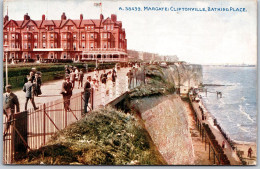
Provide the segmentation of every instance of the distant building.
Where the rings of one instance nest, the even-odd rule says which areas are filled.
[[[99,19],[83,19],[83,15],[81,14],[78,20],[67,19],[67,18],[64,12],[61,16],[61,20],[47,20],[43,14],[42,16],[42,20],[32,20],[28,14],[24,14],[24,20],[9,20],[7,14],[4,18],[3,37],[4,51],[8,53],[9,59],[12,59],[22,61],[30,59],[41,61],[44,60],[67,60],[65,59],[80,60],[118,61],[123,62],[128,62],[127,51],[127,42],[125,30],[122,26],[122,22],[117,20],[117,16],[113,14],[109,17],[105,19],[101,13]]]

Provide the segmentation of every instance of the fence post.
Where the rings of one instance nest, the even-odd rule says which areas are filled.
[[[44,102],[43,109],[44,113],[43,114],[43,138],[44,136],[43,141],[43,145],[45,145],[46,141],[46,129],[45,124],[46,126],[45,122],[46,124],[46,114],[45,116],[46,110],[46,106]]]
[[[83,104],[82,99],[83,101],[83,93],[81,91],[80,96],[80,104],[81,102],[80,106],[81,104],[80,108],[81,112],[81,117],[83,115],[82,104]]]

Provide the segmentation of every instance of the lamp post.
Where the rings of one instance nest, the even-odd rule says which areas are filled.
[[[6,68],[5,72],[6,70],[6,87],[8,84],[8,50],[7,52],[8,48],[8,45],[3,45],[4,49],[5,58]]]

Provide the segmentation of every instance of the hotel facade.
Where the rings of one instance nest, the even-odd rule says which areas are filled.
[[[4,52],[7,56],[8,60],[23,61],[62,61],[66,60],[83,61],[87,61],[96,60],[104,62],[128,62],[127,49],[127,42],[125,30],[122,26],[122,22],[117,20],[117,16],[113,14],[109,17],[105,19],[101,13],[99,19],[83,19],[82,13],[79,20],[66,19],[67,18],[64,12],[61,16],[61,20],[47,20],[44,14],[42,16],[42,20],[32,20],[28,14],[24,14],[24,20],[9,20],[8,14],[4,17],[3,36]]]

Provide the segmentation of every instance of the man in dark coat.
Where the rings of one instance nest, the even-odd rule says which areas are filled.
[[[7,119],[7,122],[4,131],[4,135],[6,135],[11,124],[11,120],[13,119],[13,115],[15,114],[15,109],[16,107],[16,112],[20,112],[20,110],[18,98],[11,90],[12,86],[10,85],[5,86],[6,92],[3,96],[3,112]]]
[[[91,76],[88,76],[87,79],[86,83],[84,85],[84,99],[85,101],[84,104],[85,102],[84,107],[84,113],[87,113],[87,109],[88,103],[91,93]]]
[[[41,81],[41,77],[40,79],[39,74],[36,73],[35,76],[34,82],[35,86],[34,95],[37,96],[42,94],[41,92],[41,88],[40,90],[42,82]]]
[[[23,90],[26,94],[25,110],[27,110],[27,105],[29,100],[30,100],[34,108],[35,111],[36,109],[37,111],[38,107],[37,108],[34,101],[34,97],[33,92],[35,91],[33,91],[35,87],[35,84],[32,83],[32,79],[30,76],[28,79],[28,82],[24,84],[23,89]]]
[[[106,70],[104,70],[100,77],[100,81],[104,84],[106,84],[107,76],[107,75],[105,71]]]
[[[63,82],[62,86],[61,93],[63,96],[64,108],[66,112],[69,111],[70,111],[70,99],[72,95],[72,93],[73,87],[71,82],[70,81],[70,77],[68,76],[66,76],[66,80],[67,81]]]
[[[78,83],[78,88],[83,86],[83,82],[84,74],[82,69],[80,69]]]

